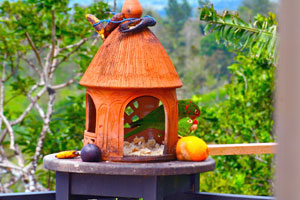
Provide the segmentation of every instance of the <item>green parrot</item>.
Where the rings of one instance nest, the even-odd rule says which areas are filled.
[[[159,107],[151,112],[143,118],[131,123],[130,126],[132,128],[137,128],[127,134],[123,137],[127,138],[140,132],[150,128],[154,128],[160,130],[164,130],[165,128],[165,114],[163,105],[160,105]],[[179,120],[184,118],[187,117],[194,120],[196,118],[200,115],[200,109],[198,105],[188,98],[187,100],[179,100],[178,103],[178,116]]]
[[[193,135],[193,133],[197,130],[198,126],[198,122],[197,119],[195,119],[193,120],[188,117],[186,117],[178,121],[178,135],[184,137],[184,136],[188,136]]]

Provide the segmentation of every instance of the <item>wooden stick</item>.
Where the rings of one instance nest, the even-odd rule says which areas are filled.
[[[276,153],[276,151],[277,143],[254,143],[250,144],[216,144],[208,145],[209,151],[210,151],[210,155],[240,155],[259,154],[272,154]]]

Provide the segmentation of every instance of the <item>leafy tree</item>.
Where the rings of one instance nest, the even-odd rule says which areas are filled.
[[[223,15],[219,15],[212,6],[201,8],[200,19],[207,22],[206,31],[214,32],[219,40],[231,45],[237,53],[234,64],[228,67],[232,75],[230,84],[225,85],[226,96],[224,100],[214,105],[202,103],[202,100],[214,95],[210,94],[193,97],[202,107],[202,119],[198,130],[197,135],[210,143],[218,143],[225,144],[251,142],[270,142],[274,141],[273,128],[273,112],[274,74],[276,66],[276,52],[277,32],[277,25],[274,15],[270,14],[267,18],[260,15],[256,17],[253,24],[246,24],[238,15],[225,11]],[[272,161],[273,155],[251,155],[249,156],[215,156],[217,167],[215,171],[207,174],[201,175],[201,190],[205,191],[231,193],[261,195],[272,195],[272,182],[273,174]]]
[[[168,4],[166,9],[167,19],[167,23],[171,24],[170,25],[170,28],[172,28],[174,34],[179,33],[179,32],[183,27],[184,24],[188,19],[191,15],[192,8],[191,7],[188,3],[187,0],[183,0],[183,2],[179,4],[177,0],[168,0]]]
[[[210,7],[205,7],[201,9],[200,20],[206,21],[208,23],[205,29],[205,32],[216,31],[216,37],[219,42],[221,36],[225,43],[233,46],[240,51],[247,49],[251,50],[253,49],[257,49],[256,57],[264,56],[268,59],[273,60],[270,62],[276,63],[277,32],[277,23],[275,18],[275,14],[269,13],[269,17],[265,17],[259,14],[255,18],[253,23],[247,23],[241,19],[237,13],[233,14],[227,11],[220,15],[213,9],[213,5]],[[261,55],[264,53],[266,55]]]
[[[80,146],[75,136],[83,133],[84,125],[81,129],[74,124],[79,121],[67,115],[66,111],[72,111],[67,108],[78,105],[77,98],[65,100],[65,97],[73,94],[63,89],[76,82],[86,68],[97,49],[96,45],[99,38],[93,31],[89,24],[84,19],[85,14],[91,13],[96,14],[98,18],[106,18],[107,4],[100,2],[96,3],[89,7],[83,8],[77,5],[71,8],[68,0],[35,0],[9,1],[5,0],[0,3],[0,70],[0,150],[0,192],[8,192],[16,190],[34,191],[39,190],[44,190],[48,181],[45,172],[40,170],[41,159],[44,153],[51,153],[55,151],[62,150],[73,145]],[[57,141],[64,136],[69,139],[65,145]],[[60,123],[51,119],[60,117]],[[75,117],[76,109],[71,113]],[[54,105],[58,101],[65,102]],[[59,125],[66,129],[61,129]],[[70,103],[69,107],[66,102]]]
[[[277,4],[268,0],[243,0],[241,4],[238,9],[239,15],[240,13],[240,17],[245,20],[254,18],[257,14],[261,14],[264,15],[270,12],[271,12],[275,13]]]

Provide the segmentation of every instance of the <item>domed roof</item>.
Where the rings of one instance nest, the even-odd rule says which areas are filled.
[[[119,28],[116,28],[108,37],[104,42],[93,59],[88,68],[81,79],[80,84],[84,86],[91,87],[122,88],[177,88],[182,86],[182,83],[168,55],[160,42],[152,32],[147,28],[134,32],[122,33]],[[122,11],[126,18],[136,17],[140,17],[143,12],[138,0],[126,0],[123,6]]]
[[[162,45],[153,33],[147,28],[141,31],[133,33],[121,33],[118,27],[105,41],[100,48],[81,79],[80,84],[84,86],[93,87],[122,88],[177,88],[182,86],[182,83],[168,55]]]

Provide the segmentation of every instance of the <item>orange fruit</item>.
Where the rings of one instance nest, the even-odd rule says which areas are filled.
[[[182,137],[177,143],[176,147],[176,151],[177,159],[183,161],[202,161],[206,160],[209,154],[209,150],[206,143],[201,139],[195,136],[185,136],[187,137]]]

